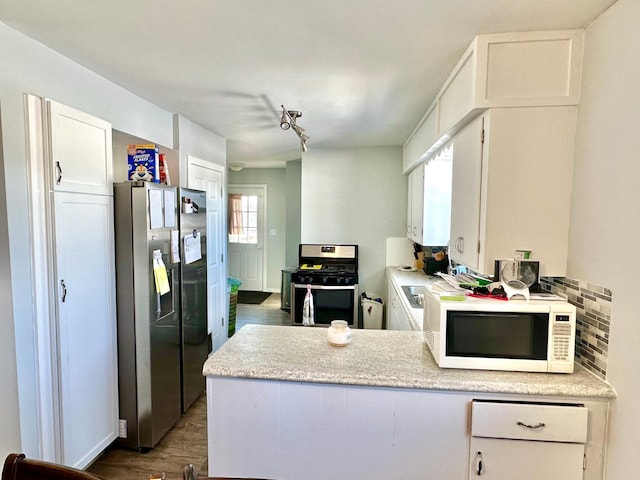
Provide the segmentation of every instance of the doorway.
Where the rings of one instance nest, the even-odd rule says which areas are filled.
[[[267,185],[230,185],[228,187],[228,213],[229,217],[228,238],[229,276],[240,279],[241,283],[239,290],[258,291],[263,291],[265,283],[265,270],[266,257],[265,248],[266,240],[265,236]]]
[[[219,165],[187,155],[187,188],[192,188],[206,192],[207,240],[207,316],[208,330],[212,337],[212,351],[216,350],[227,340],[228,334],[227,325],[224,320],[227,316],[226,309],[227,302],[226,289],[226,272],[224,258],[224,198],[225,169]]]

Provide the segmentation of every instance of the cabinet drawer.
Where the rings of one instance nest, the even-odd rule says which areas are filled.
[[[583,406],[524,403],[512,403],[472,401],[472,416],[471,435],[477,437],[485,437],[558,442],[586,443],[587,433],[588,409]]]

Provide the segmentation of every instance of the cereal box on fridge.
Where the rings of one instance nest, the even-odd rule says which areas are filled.
[[[160,183],[159,164],[159,150],[157,145],[153,144],[138,144],[136,145],[128,145],[128,174],[129,180],[152,181],[150,182]]]

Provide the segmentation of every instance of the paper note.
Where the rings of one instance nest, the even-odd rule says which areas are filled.
[[[164,223],[163,220],[162,195],[162,190],[148,190],[149,200],[149,206],[150,228],[153,229],[162,228]]]
[[[170,250],[171,254],[170,258],[172,263],[178,263],[182,260],[180,259],[179,238],[179,230],[172,230],[170,234]]]
[[[194,262],[202,258],[201,247],[200,233],[196,231],[195,235],[191,233],[184,236],[184,260],[185,264],[189,264]]]
[[[167,274],[166,267],[163,262],[161,250],[153,250],[153,268],[156,290],[160,295],[164,295],[170,291],[170,287]]]
[[[171,228],[175,227],[176,211],[176,203],[175,192],[172,190],[164,190],[164,228]]]

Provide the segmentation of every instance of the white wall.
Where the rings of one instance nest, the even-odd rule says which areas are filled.
[[[301,160],[296,160],[286,162],[286,188],[287,192],[286,197],[286,237],[285,260],[285,266],[290,267],[294,267],[298,266],[298,247],[300,243],[301,227]]]
[[[174,135],[173,114],[158,107],[0,23],[0,102],[2,119],[1,132],[3,141],[1,158],[4,170],[3,186],[0,190],[0,221],[6,212],[7,219],[0,228],[0,240],[8,236],[8,258],[6,242],[1,243],[0,273],[3,285],[8,281],[12,289],[2,289],[0,300],[6,305],[0,317],[0,377],[3,387],[0,393],[0,423],[2,430],[0,445],[0,459],[11,451],[20,450],[32,457],[39,457],[39,435],[36,403],[38,387],[35,376],[35,324],[32,295],[34,284],[31,268],[28,185],[23,94],[28,93],[53,99],[111,122],[114,129],[173,149]],[[192,154],[205,156],[196,145],[216,145],[215,153],[210,155],[211,161],[224,163],[224,140],[210,133],[205,136],[201,130],[185,123],[189,138],[183,142],[198,151]],[[15,399],[17,382],[19,401],[19,409]],[[15,334],[15,345],[11,340]]]
[[[607,378],[616,390],[619,397],[612,403],[606,478],[610,480],[625,480],[637,477],[638,450],[640,446],[640,318],[638,303],[637,282],[631,281],[640,269],[640,257],[637,251],[640,234],[640,189],[638,183],[640,179],[639,113],[640,109],[640,35],[640,3],[636,0],[620,0],[586,29],[582,98],[579,110],[570,235],[568,277],[590,281],[613,290],[613,295]]]
[[[226,166],[226,140],[219,136],[205,129],[182,115],[176,114],[174,117],[174,148],[179,150],[179,174],[180,182],[179,186],[186,187],[188,178],[187,173],[187,156],[191,156],[216,164]]]
[[[311,148],[302,155],[301,243],[339,243],[359,245],[359,274],[360,290],[384,295],[386,290],[384,280],[386,238],[399,237],[406,233],[407,177],[402,174],[402,147],[378,147],[374,148],[323,149]]]

